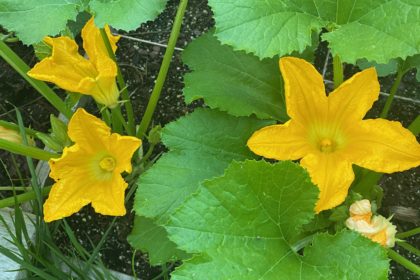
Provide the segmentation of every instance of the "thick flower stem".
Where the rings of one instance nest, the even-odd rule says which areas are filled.
[[[418,115],[414,121],[409,125],[408,129],[416,136],[419,134],[420,134],[420,115]]]
[[[0,208],[10,207],[14,206],[16,202],[19,204],[32,200],[36,199],[36,195],[35,191],[28,191],[28,192],[18,195],[10,197],[3,199],[0,200]],[[48,186],[41,189],[41,193],[44,197],[45,196],[50,192],[52,186]]]
[[[175,19],[170,36],[168,44],[160,69],[157,79],[145,112],[141,121],[137,134],[140,139],[144,136],[149,126],[162,90],[169,68],[172,57],[177,40],[179,36],[184,14],[189,0],[181,0],[179,5]]]
[[[44,97],[60,112],[68,118],[70,118],[72,114],[71,110],[67,106],[63,100],[45,83],[31,78],[26,74],[30,69],[28,65],[22,60],[20,58],[17,54],[7,46],[4,42],[0,40],[0,56],[21,75],[29,84],[33,87]]]
[[[51,158],[58,157],[59,155],[37,148],[20,144],[14,143],[6,140],[0,139],[0,149],[3,149],[10,152],[17,154],[31,157],[39,160],[43,160],[47,161]]]
[[[103,40],[108,52],[108,54],[112,60],[116,63],[117,67],[117,80],[124,104],[126,110],[127,116],[127,126],[123,126],[126,128],[128,135],[135,135],[135,126],[134,122],[135,122],[133,109],[132,105],[124,78],[116,60],[116,57],[113,51],[107,35],[104,28],[100,28],[100,32]],[[120,108],[118,105],[118,111]],[[120,114],[122,116],[121,111]]]
[[[417,228],[404,232],[396,234],[396,237],[400,239],[404,239],[415,235],[420,234],[420,227],[417,227]]]
[[[333,58],[333,75],[334,75],[333,79],[334,83],[334,87],[335,89],[339,87],[342,83],[344,79],[343,69],[343,65],[339,56],[337,55],[336,54]]]
[[[405,72],[400,69],[399,70],[395,80],[391,88],[390,93],[387,99],[383,109],[380,115],[380,118],[386,118],[390,109],[392,103],[399,86],[401,82],[403,75],[404,77]]]
[[[420,267],[410,261],[391,249],[388,250],[388,255],[391,259],[400,264],[409,270],[419,275],[420,275]]]

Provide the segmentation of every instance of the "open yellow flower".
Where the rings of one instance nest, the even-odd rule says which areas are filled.
[[[78,211],[84,206],[91,203],[96,212],[106,215],[120,216],[125,214],[124,197],[127,184],[120,174],[124,171],[130,173],[132,168],[131,161],[133,154],[141,144],[141,139],[129,136],[122,136],[111,132],[109,127],[101,120],[79,108],[70,120],[68,131],[69,137],[75,144],[64,149],[62,156],[58,159],[51,159],[49,163],[51,168],[50,177],[56,181],[51,190],[49,196],[44,205],[44,220],[48,222],[69,216]]]
[[[43,41],[52,47],[52,55],[44,59],[33,67],[27,74],[31,77],[40,80],[51,82],[68,91],[81,93],[92,96],[97,102],[111,108],[116,107],[119,95],[119,91],[115,79],[117,72],[117,67],[115,63],[109,56],[99,30],[94,24],[93,17],[86,24],[82,30],[83,46],[89,59],[86,59],[78,53],[78,46],[74,40],[64,36],[56,38],[46,37]],[[120,37],[111,35],[108,25],[104,27],[107,34],[113,50],[115,52],[117,48],[116,43]]]
[[[354,179],[352,164],[379,172],[390,173],[409,169],[420,164],[420,146],[411,132],[406,129],[398,122],[381,119],[372,119],[362,120],[365,115],[379,96],[379,85],[376,72],[373,67],[356,74],[346,81],[330,94],[326,96],[322,77],[311,64],[301,59],[290,57],[280,59],[280,68],[284,79],[287,113],[291,119],[284,124],[265,127],[254,133],[248,141],[248,146],[254,153],[269,158],[280,160],[294,160],[301,159],[300,164],[307,169],[313,182],[320,188],[320,195],[316,208],[317,212],[335,207],[344,201],[350,186]]]

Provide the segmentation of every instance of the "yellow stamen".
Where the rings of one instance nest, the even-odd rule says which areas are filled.
[[[325,138],[320,141],[319,147],[321,151],[321,152],[328,153],[332,152],[334,149],[334,143],[330,140],[332,139]]]
[[[104,158],[99,162],[99,164],[102,170],[109,172],[112,172],[114,169],[116,165],[115,159],[112,157],[109,156]]]

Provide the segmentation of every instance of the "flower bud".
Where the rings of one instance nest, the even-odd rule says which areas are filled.
[[[20,135],[17,131],[5,128],[5,127],[0,126],[0,139],[6,140],[12,142],[19,144],[22,144],[22,139]]]
[[[355,220],[363,220],[367,222],[369,224],[372,216],[371,208],[371,204],[369,200],[365,199],[354,202],[349,209],[350,213],[350,217],[351,217]]]

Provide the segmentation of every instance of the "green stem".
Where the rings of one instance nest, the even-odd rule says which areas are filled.
[[[112,60],[116,63],[117,69],[117,80],[122,97],[126,111],[127,115],[127,122],[128,126],[127,133],[130,135],[135,135],[135,122],[133,109],[131,101],[129,97],[129,95],[126,84],[121,71],[117,63],[116,58],[116,57],[113,51],[108,37],[104,28],[100,28],[100,32],[103,40],[108,52],[108,54]]]
[[[34,147],[28,146],[21,144],[14,143],[6,140],[0,139],[0,149],[3,149],[10,152],[17,154],[31,157],[36,159],[48,161],[51,158],[58,157],[59,155]]]
[[[394,99],[396,93],[401,82],[403,75],[404,77],[405,72],[400,69],[399,69],[395,80],[391,88],[389,96],[387,98],[386,102],[382,111],[380,115],[380,118],[386,118],[390,109],[392,103]]]
[[[420,227],[417,227],[417,228],[404,232],[396,234],[396,237],[400,239],[404,239],[410,237],[414,235],[420,234]]]
[[[335,89],[339,87],[342,83],[344,78],[343,69],[343,65],[339,56],[337,55],[336,54],[333,58],[333,72],[334,78],[333,76],[334,83],[334,87]]]
[[[417,254],[415,255],[420,256],[420,250],[416,248],[408,243],[404,241],[397,241],[398,246],[399,246],[412,253]]]
[[[28,201],[36,199],[36,195],[35,191],[30,191],[23,194],[18,195],[10,197],[3,199],[0,200],[0,209],[6,207],[10,207],[15,205],[15,201],[20,204],[25,202]],[[51,186],[46,187],[42,188],[41,193],[45,197],[49,192],[51,188]]]
[[[307,236],[299,240],[294,244],[291,247],[294,252],[297,252],[311,243],[315,235],[316,234],[312,234],[312,235]]]
[[[114,108],[113,110],[112,108],[112,113],[113,123],[115,122],[113,121],[118,121],[118,122],[120,126],[121,124],[130,136],[130,132],[129,124],[126,123],[120,109]]]
[[[27,191],[31,188],[29,186],[27,187],[22,187],[6,186],[0,186],[0,191],[10,191],[14,190],[19,191]]]
[[[122,116],[119,105],[118,106],[112,109],[111,108],[112,125],[113,131],[118,133],[121,134],[122,134],[122,123],[125,123],[124,119],[119,117],[119,116],[123,117]]]
[[[17,131],[21,130],[20,129],[18,125],[14,123],[9,122],[1,120],[0,121],[0,126],[5,127],[3,128],[11,129]],[[31,136],[36,136],[37,133],[41,133],[37,131],[29,128],[25,128],[26,135],[27,134]]]
[[[419,275],[420,275],[420,267],[410,261],[391,249],[388,250],[388,255],[391,259],[400,264],[409,270]]]
[[[420,134],[420,115],[418,115],[414,121],[409,125],[408,129],[416,136],[419,134]]]
[[[184,14],[189,0],[181,0],[179,5],[170,36],[167,49],[166,50],[164,56],[157,79],[149,101],[144,115],[142,119],[137,133],[137,137],[142,138],[145,134],[149,126],[162,90],[169,68],[174,50],[177,40],[179,36]]]
[[[33,87],[45,98],[60,112],[68,118],[70,118],[72,114],[71,110],[67,107],[65,103],[46,83],[31,78],[26,74],[30,69],[28,65],[11,49],[2,41],[0,39],[0,56],[11,66]]]

